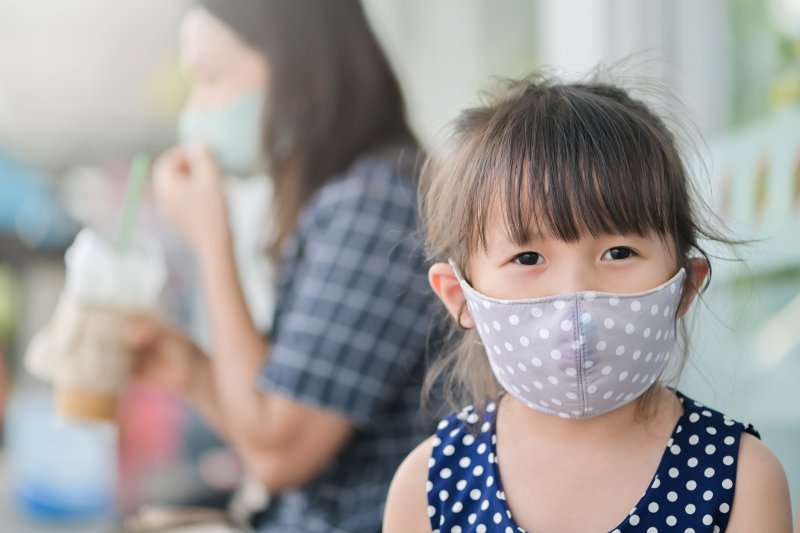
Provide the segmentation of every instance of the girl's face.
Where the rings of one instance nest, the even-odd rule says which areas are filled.
[[[566,242],[544,235],[535,235],[530,242],[520,245],[510,241],[504,232],[501,224],[487,229],[487,248],[474,254],[466,267],[472,286],[485,295],[500,299],[528,299],[582,291],[621,293],[636,293],[651,289],[669,280],[679,269],[674,245],[653,232],[643,237],[636,235],[616,235],[586,236],[575,242]]]
[[[243,94],[255,91],[265,91],[267,87],[267,65],[263,54],[243,42],[233,31],[202,7],[194,7],[185,15],[180,32],[180,44],[181,62],[189,76],[191,85],[186,107],[199,111],[207,111],[224,106]]]

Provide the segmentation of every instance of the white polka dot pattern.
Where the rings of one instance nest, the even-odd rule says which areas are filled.
[[[710,533],[725,530],[731,510],[735,488],[736,460],[742,431],[757,432],[676,392],[684,407],[684,411],[667,442],[659,465],[641,499],[634,504],[627,516],[622,516],[612,533],[621,533],[689,531]],[[495,417],[497,404],[488,403],[483,418],[470,408],[447,417],[439,424],[430,460],[427,487],[430,523],[434,532],[496,531],[526,533],[515,521],[507,505],[496,452]],[[709,446],[715,447],[715,454],[705,453]]]
[[[636,399],[657,380],[675,349],[675,316],[685,275],[683,268],[671,280],[652,290],[635,294],[616,294],[584,292],[527,300],[498,300],[480,294],[461,279],[468,306],[489,358],[493,372],[503,388],[532,408],[566,418],[588,418],[616,409]]]

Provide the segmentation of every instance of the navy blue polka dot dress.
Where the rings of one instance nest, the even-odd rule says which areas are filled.
[[[627,516],[623,516],[612,533],[645,532],[649,533],[666,532],[696,533],[725,531],[728,521],[734,493],[739,442],[744,430],[758,437],[755,430],[676,392],[684,408],[648,488]],[[430,460],[427,488],[428,496],[428,512],[434,533],[487,532],[515,533],[526,531],[516,524],[507,505],[497,467],[495,425],[496,403],[489,403],[483,421],[470,409],[449,415],[439,423]]]

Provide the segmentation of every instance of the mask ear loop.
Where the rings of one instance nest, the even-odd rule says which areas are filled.
[[[463,326],[461,320],[462,320],[462,316],[464,312],[466,309],[466,301],[465,301],[460,305],[457,317],[457,324],[460,330],[467,331],[472,328],[470,328]]]
[[[468,328],[462,325],[462,316],[467,307],[467,303],[465,299],[461,304],[459,308],[458,314],[456,318],[457,322],[457,326],[463,331],[467,331],[472,328]],[[463,278],[460,270],[453,259],[448,259],[448,263],[453,269],[459,282],[463,282]]]

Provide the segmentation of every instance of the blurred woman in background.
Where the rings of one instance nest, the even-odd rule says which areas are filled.
[[[163,323],[140,320],[129,330],[129,341],[137,352],[137,375],[188,398],[241,456],[247,468],[272,495],[272,503],[258,525],[260,531],[379,531],[387,487],[400,461],[427,433],[419,411],[419,388],[429,327],[429,297],[422,255],[412,238],[417,230],[414,167],[417,147],[407,123],[400,87],[356,0],[201,0],[188,11],[182,29],[182,57],[193,83],[181,124],[183,143],[162,156],[155,169],[156,193],[160,208],[188,240],[197,255],[210,319],[213,352],[207,357],[193,341]],[[273,181],[271,256],[277,268],[276,309],[271,331],[266,335],[253,324],[235,267],[227,203],[221,187],[221,173],[251,173],[266,169]]]

